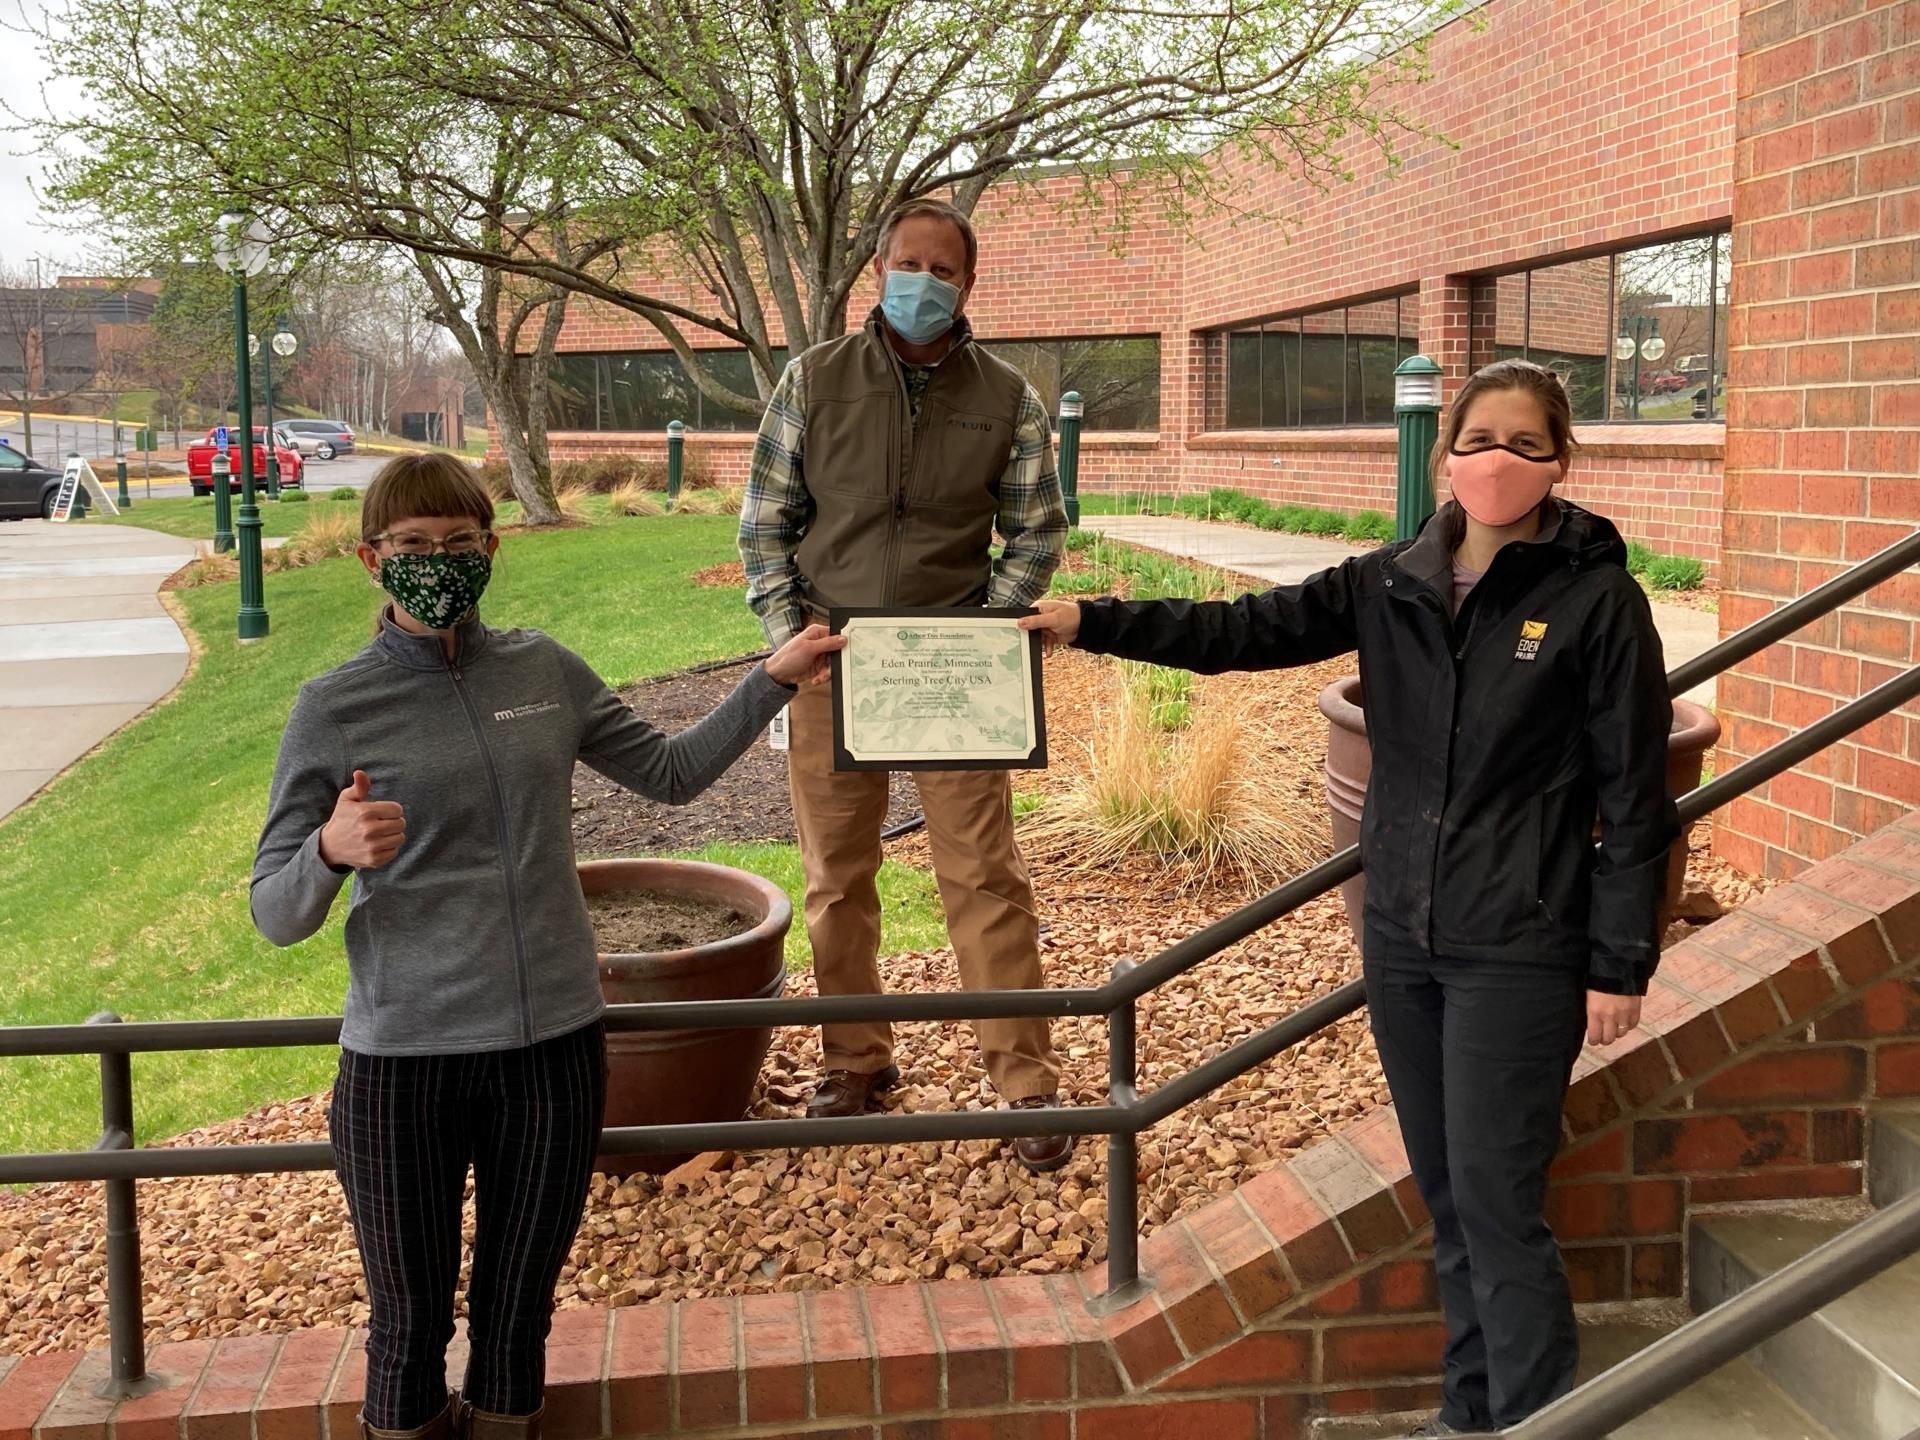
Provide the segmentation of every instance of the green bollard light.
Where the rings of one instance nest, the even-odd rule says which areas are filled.
[[[1417,354],[1402,362],[1395,370],[1395,411],[1398,428],[1397,492],[1395,536],[1397,540],[1412,539],[1436,509],[1429,468],[1430,453],[1438,435],[1438,415],[1441,408],[1442,368],[1428,357]]]
[[[667,490],[666,509],[671,512],[680,493],[683,479],[685,425],[676,419],[667,426]]]
[[[117,504],[122,511],[132,508],[133,502],[128,489],[128,481],[127,464],[124,454],[117,454],[116,461],[117,483],[118,487]]]
[[[1080,438],[1084,412],[1083,399],[1077,391],[1067,391],[1060,397],[1058,423],[1059,439],[1058,474],[1065,504],[1069,528],[1079,528],[1081,509],[1077,489]]]

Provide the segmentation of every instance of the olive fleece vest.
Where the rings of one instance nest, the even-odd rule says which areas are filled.
[[[811,348],[801,357],[806,399],[801,469],[815,512],[796,553],[806,603],[818,613],[834,606],[962,607],[984,604],[989,579],[993,528],[1026,382],[1021,372],[973,344],[964,317],[957,321],[951,349],[934,368],[915,420],[904,380],[876,309],[861,330]]]

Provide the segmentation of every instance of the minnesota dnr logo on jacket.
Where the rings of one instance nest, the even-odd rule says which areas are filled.
[[[1540,620],[1529,620],[1522,623],[1521,636],[1514,659],[1524,661],[1532,661],[1536,659],[1548,629],[1548,623]]]
[[[543,701],[494,711],[493,718],[499,722],[511,721],[558,710],[562,708],[558,702]]]

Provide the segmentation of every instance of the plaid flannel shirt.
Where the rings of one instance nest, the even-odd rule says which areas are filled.
[[[806,405],[804,373],[799,359],[789,362],[768,403],[753,452],[739,530],[739,549],[747,576],[749,605],[761,619],[770,643],[777,648],[810,622],[802,600],[795,552],[811,520],[814,506],[804,482],[802,446]],[[996,607],[1025,607],[1045,595],[1060,560],[1067,528],[1065,505],[1054,464],[1049,417],[1036,390],[1027,385],[1016,420],[1013,444],[1000,484],[995,528],[1005,543],[991,564],[986,604]]]

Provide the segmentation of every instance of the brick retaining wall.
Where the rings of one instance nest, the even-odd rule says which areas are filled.
[[[1442,1336],[1424,1216],[1390,1110],[1380,1110],[1144,1241],[1140,1254],[1152,1295],[1104,1319],[1088,1308],[1103,1271],[560,1312],[550,1347],[549,1435],[558,1440],[669,1435],[858,1437],[862,1440],[1138,1440],[1138,1436],[1298,1440],[1311,1417],[1433,1404]],[[1669,950],[1630,1046],[1581,1058],[1566,1109],[1567,1146],[1555,1167],[1549,1205],[1581,1303],[1684,1295],[1687,1217],[1710,1207],[1861,1194],[1865,1108],[1875,1100],[1920,1097],[1920,817],[1907,817]],[[0,1360],[0,1440],[348,1440],[361,1394],[365,1363],[360,1332],[318,1330],[156,1346],[150,1365],[172,1381],[163,1391],[116,1406],[92,1398],[104,1351]]]

